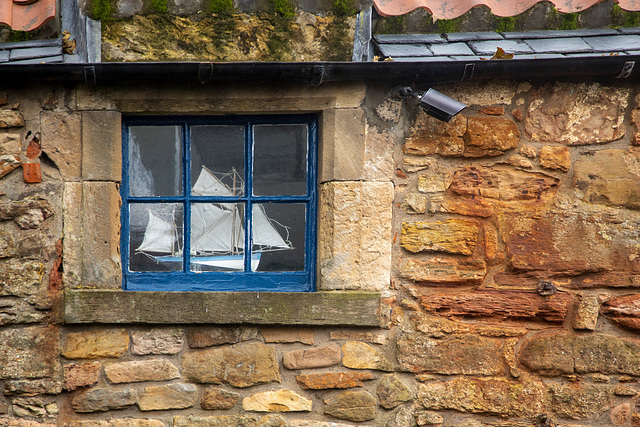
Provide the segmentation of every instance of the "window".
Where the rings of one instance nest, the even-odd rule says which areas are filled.
[[[123,119],[122,246],[125,290],[192,291],[313,291],[315,282],[315,215],[317,202],[316,179],[318,125],[315,116],[296,115],[292,116],[202,117],[174,118],[158,117],[135,117]]]

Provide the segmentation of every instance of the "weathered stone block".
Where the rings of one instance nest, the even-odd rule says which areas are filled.
[[[21,398],[14,398],[13,400],[12,411],[14,416],[22,418],[47,418],[52,419],[58,412],[58,407],[57,403],[53,402],[51,398],[35,397],[25,397]]]
[[[138,406],[141,411],[179,409],[189,408],[195,404],[197,397],[197,387],[193,384],[181,384],[177,383],[161,386],[154,386],[145,388],[138,400]]]
[[[104,366],[105,374],[108,380],[113,383],[127,383],[149,381],[165,381],[176,378],[180,376],[178,368],[168,360],[140,360],[117,363]]]
[[[375,126],[369,125],[366,128],[363,180],[390,180],[393,175],[394,167],[393,157],[389,155],[389,147],[394,145],[394,139],[392,134],[386,130],[380,129]]]
[[[184,329],[153,329],[142,331],[132,331],[131,335],[132,345],[132,354],[140,355],[159,354],[166,354],[171,355],[179,353],[182,349],[184,345]]]
[[[0,379],[20,379],[51,378],[59,375],[60,371],[59,363],[57,358],[59,342],[59,328],[52,326],[35,326],[25,328],[0,330],[0,343],[2,343],[2,351],[0,351]]]
[[[210,389],[204,391],[201,402],[201,408],[208,410],[224,410],[233,408],[238,402],[240,397],[238,394],[221,389]]]
[[[122,287],[120,252],[120,209],[121,201],[116,182],[83,182],[83,190],[82,211],[90,214],[83,216],[82,240],[82,286],[119,289]]]
[[[67,334],[62,347],[62,355],[67,358],[72,359],[87,359],[110,358],[115,358],[123,356],[127,352],[129,345],[129,335],[126,330],[121,329],[117,330],[98,330],[73,333]]]
[[[21,166],[21,158],[17,155],[0,155],[0,178],[4,177],[16,169]]]
[[[306,369],[332,366],[340,363],[340,349],[337,344],[331,344],[327,346],[302,350],[296,350],[285,353],[283,357],[283,364],[286,368],[291,370],[298,369]]]
[[[196,383],[213,383],[218,384],[227,383],[235,387],[248,387],[253,385],[271,382],[280,382],[280,374],[276,360],[274,347],[258,344],[240,344],[232,347],[216,348],[185,353],[182,358],[182,373],[185,378]]]
[[[15,154],[20,154],[21,150],[21,134],[17,133],[0,133],[0,156]]]
[[[323,115],[323,140],[331,143],[322,143],[319,177],[320,182],[336,181],[359,180],[363,178],[363,173],[365,145],[365,122],[363,110],[359,108],[339,108],[326,111]]]
[[[243,399],[243,410],[247,411],[262,412],[307,412],[312,410],[312,401],[301,396],[290,390],[277,390],[258,393]]]
[[[329,373],[296,375],[296,382],[304,389],[338,389],[358,387],[363,385],[363,380],[370,380],[375,377],[369,372],[341,372],[337,373],[331,372]]]
[[[64,389],[67,391],[73,391],[82,388],[91,387],[97,384],[99,380],[99,376],[101,368],[101,363],[97,362],[79,363],[72,363],[64,366]]]
[[[615,323],[622,326],[637,330],[640,330],[640,294],[633,294],[612,298],[603,303],[601,310],[602,314]]]
[[[63,179],[66,180],[79,180],[82,176],[82,124],[80,114],[54,111],[43,111],[40,113],[41,139],[41,146],[43,151],[55,164],[58,168]]]
[[[381,406],[387,409],[391,409],[399,405],[404,402],[408,402],[414,398],[412,391],[395,375],[389,374],[383,377],[377,387],[376,392]]]
[[[451,335],[435,339],[418,333],[404,335],[397,341],[398,351],[398,361],[402,370],[418,373],[423,372],[428,372],[449,375],[499,375],[503,373],[504,369],[502,353],[503,346],[501,340],[494,338],[489,338],[468,334]]]
[[[399,273],[401,277],[411,280],[417,283],[435,283],[458,284],[476,284],[482,282],[487,272],[485,260],[473,258],[467,259],[436,257],[432,257],[428,259],[409,260],[402,266]]]
[[[596,83],[588,84],[559,83],[552,85],[547,85],[531,93],[531,101],[525,123],[526,132],[534,141],[560,143],[568,145],[585,145],[611,142],[624,136],[626,129],[624,122],[625,111],[629,101],[630,89],[621,87],[605,87]]]
[[[49,394],[53,395],[62,393],[63,387],[62,380],[57,372],[53,378],[23,379],[5,381],[4,394],[7,395],[15,394],[32,395],[36,395]]]
[[[611,410],[610,418],[613,425],[623,425],[627,422],[630,417],[631,413],[631,407],[630,403],[626,402],[618,405]]]
[[[400,243],[403,248],[414,253],[425,251],[430,252],[442,252],[454,254],[472,255],[478,240],[479,229],[479,225],[475,222],[464,220],[452,219],[445,221],[427,222],[403,223]]]
[[[634,150],[625,151],[617,149],[608,149],[581,155],[575,163],[573,184],[580,199],[588,203],[626,208],[636,210],[640,209],[640,150]]]
[[[426,113],[420,112],[408,133],[407,138],[403,146],[403,152],[406,154],[426,156],[425,155],[439,154],[443,156],[454,157],[462,156],[464,152],[464,143],[463,136],[467,129],[467,117],[459,115],[454,118],[449,122],[443,122],[429,116]]]
[[[509,166],[499,165],[489,168],[470,166],[456,170],[447,192],[444,206],[447,211],[464,215],[487,217],[497,212],[512,211],[520,212],[545,206],[556,194],[559,183],[559,179],[540,173],[521,171]]]
[[[64,427],[164,427],[165,423],[159,420],[143,419],[126,418],[124,419],[98,420],[80,420],[67,422]]]
[[[443,293],[425,295],[420,297],[421,304],[427,311],[446,316],[472,316],[520,319],[541,319],[552,322],[563,322],[571,304],[572,298],[571,294],[564,292],[557,292],[549,296],[542,296],[536,292],[526,291],[476,290],[477,291],[453,294],[441,294]]]
[[[25,120],[23,116],[19,111],[7,109],[0,109],[0,129],[3,129],[17,127],[21,127],[25,126]]]
[[[464,156],[469,157],[498,156],[502,154],[506,151],[517,147],[520,140],[520,133],[515,122],[508,119],[492,117],[469,117],[467,120],[467,130],[463,137],[465,145]]]
[[[573,329],[594,331],[596,328],[600,305],[596,295],[577,295],[573,316]]]
[[[547,169],[558,170],[566,172],[571,168],[571,153],[567,147],[559,147],[545,146],[540,150],[539,154],[540,166]]]
[[[409,214],[422,214],[426,212],[429,201],[427,197],[416,193],[407,193],[401,207]]]
[[[70,288],[74,288],[82,285],[82,216],[77,213],[78,206],[82,206],[82,194],[83,184],[79,182],[68,182],[64,184],[63,197],[63,230],[64,236],[63,243],[64,265],[63,275],[65,287]]]
[[[321,185],[320,194],[319,231],[318,244],[319,288],[323,290],[353,289],[368,290],[381,290],[389,287],[390,279],[392,235],[391,223],[393,196],[393,185],[389,182],[332,182]]]
[[[232,415],[228,416],[214,416],[210,417],[192,416],[177,416],[173,418],[173,427],[225,427],[229,426],[246,427],[258,427],[258,419],[255,417]]]
[[[633,341],[603,334],[578,335],[563,333],[557,334],[543,334],[535,337],[521,347],[519,354],[520,362],[528,368],[543,375],[599,373],[606,374],[617,374],[640,375],[640,345]]]
[[[548,401],[545,385],[540,381],[531,379],[520,381],[512,381],[504,379],[471,379],[462,378],[449,381],[425,384],[419,386],[417,401],[427,409],[440,410],[454,410],[463,412],[482,413],[504,416],[533,417],[543,413]]]
[[[366,391],[347,391],[324,401],[325,403],[324,413],[330,416],[341,419],[357,422],[369,421],[375,419],[376,409],[376,402],[374,397]]]
[[[565,385],[555,384],[550,387],[551,399],[551,404],[555,413],[561,416],[574,419],[597,418],[606,410],[613,406],[613,397],[608,386],[583,384]]]
[[[385,344],[387,340],[386,334],[378,331],[371,332],[367,331],[338,330],[333,330],[329,332],[331,340],[343,340],[362,341],[374,343],[379,344]]]
[[[354,341],[349,341],[342,345],[342,353],[343,355],[342,362],[345,367],[356,369],[370,369],[386,371],[392,371],[393,367],[391,363],[380,351],[365,343]]]
[[[299,342],[310,345],[314,345],[314,331],[311,329],[289,328],[260,328],[260,332],[267,343],[286,343]]]
[[[102,388],[96,388],[85,391],[79,393],[74,396],[71,402],[71,406],[75,412],[81,413],[104,412],[109,410],[122,409],[129,407],[136,403],[137,397],[137,392],[131,389],[113,390]]]
[[[225,344],[234,344],[240,342],[244,330],[240,328],[209,328],[204,330],[189,330],[187,333],[187,340],[190,348],[202,348]]]
[[[109,181],[120,182],[122,174],[122,140],[121,113],[114,111],[84,111],[82,115],[82,172],[83,178],[89,180]]]
[[[30,196],[17,200],[13,200],[5,202],[0,202],[0,220],[12,220],[17,223],[20,228],[24,230],[38,228],[48,218],[54,215],[53,208],[47,199],[41,196]]]

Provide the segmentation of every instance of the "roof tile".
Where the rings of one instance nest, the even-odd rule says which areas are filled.
[[[469,48],[467,44],[463,43],[450,43],[444,44],[432,45],[430,48],[436,56],[440,55],[447,56],[464,56],[475,55],[475,53]]]
[[[492,41],[469,42],[470,47],[477,55],[492,55],[496,52],[498,47],[502,48],[506,53],[523,54],[533,53],[533,51],[527,44],[520,40],[490,40]]]
[[[13,63],[13,61],[36,58],[43,58],[62,54],[62,47],[52,46],[54,47],[41,47],[31,48],[15,49],[11,50],[10,59]]]
[[[30,31],[39,27],[56,16],[56,0],[36,0],[27,4],[20,4],[11,0],[0,0],[0,23],[5,23],[15,30],[26,31]]]
[[[636,35],[618,35],[620,36],[602,37],[585,37],[584,40],[597,51],[615,51],[640,50],[640,36]]]
[[[384,44],[379,46],[381,52],[384,56],[393,58],[400,57],[423,56],[432,56],[431,51],[423,44]]]
[[[495,32],[491,31],[492,32],[480,32],[458,33],[448,33],[444,34],[445,38],[450,42],[474,41],[495,40],[502,40],[503,38],[501,35]]]
[[[500,34],[506,39],[530,39],[553,38],[560,38],[581,37],[590,36],[613,35],[619,34],[619,31],[615,29],[581,29],[579,30],[537,30],[522,32],[505,32]]]
[[[581,38],[577,37],[571,38],[561,38],[539,39],[526,40],[526,43],[537,53],[567,53],[590,52],[594,49]]]
[[[375,40],[380,43],[397,44],[407,44],[426,43],[433,44],[440,43],[444,43],[448,41],[438,34],[381,34],[374,36]]]

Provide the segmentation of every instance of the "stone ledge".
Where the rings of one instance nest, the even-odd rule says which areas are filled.
[[[64,300],[64,323],[71,324],[104,323],[110,324],[250,324],[305,325],[333,325],[378,327],[382,325],[380,294],[369,292],[318,292],[312,293],[236,292],[136,292],[116,290],[66,290]]]

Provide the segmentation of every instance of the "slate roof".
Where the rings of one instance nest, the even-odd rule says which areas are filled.
[[[541,1],[551,1],[559,12],[581,12],[602,0],[374,0],[374,6],[381,16],[396,16],[408,13],[418,8],[424,8],[430,11],[434,19],[452,19],[460,16],[475,6],[486,5],[496,16],[515,16],[529,9]],[[622,9],[629,11],[640,11],[640,0],[615,0]]]
[[[7,43],[0,44],[0,66],[7,63],[16,64],[58,63],[63,62],[63,47],[62,38],[57,39]]]
[[[373,39],[373,53],[382,59],[387,58],[401,62],[460,61],[486,60],[491,58],[500,47],[507,53],[513,53],[513,60],[532,59],[633,55],[640,55],[640,27],[634,28],[551,31],[507,32],[503,33],[493,32],[424,34],[375,35]]]

